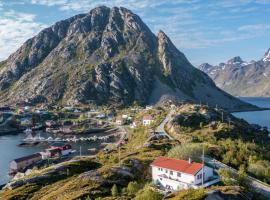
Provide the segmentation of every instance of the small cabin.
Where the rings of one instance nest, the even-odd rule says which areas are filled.
[[[153,123],[154,120],[152,116],[151,115],[147,115],[143,117],[143,125],[146,126],[147,126]]]
[[[38,162],[42,160],[42,155],[40,153],[37,153],[23,157],[15,159],[14,160],[10,162],[10,171],[13,172],[17,172],[22,170],[29,166]]]
[[[72,146],[71,145],[67,143],[63,143],[59,142],[60,143],[53,143],[50,147],[49,149],[59,149],[61,151],[61,155],[66,155],[70,154],[72,150]]]

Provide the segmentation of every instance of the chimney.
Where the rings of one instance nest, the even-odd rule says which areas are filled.
[[[189,163],[190,165],[192,161],[190,157],[188,161]]]

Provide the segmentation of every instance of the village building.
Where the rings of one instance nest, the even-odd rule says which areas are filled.
[[[60,151],[62,156],[68,155],[70,154],[72,150],[72,146],[71,145],[67,143],[63,143],[59,142],[60,143],[53,143],[48,150],[56,149],[56,151]]]
[[[61,150],[58,148],[48,148],[50,149],[46,149],[45,152],[40,152],[42,156],[42,159],[52,158],[55,157],[60,157],[62,154]]]
[[[14,160],[10,162],[10,173],[15,173],[24,169],[29,166],[38,162],[42,160],[42,155],[40,153],[37,153],[23,157],[15,159]]]
[[[154,120],[152,116],[151,115],[147,115],[143,117],[143,121],[142,121],[144,126],[147,126],[151,124],[151,122],[152,124]]]
[[[117,126],[118,125],[120,126],[124,124],[125,120],[121,117],[117,117],[115,122]]]
[[[149,105],[145,107],[145,110],[149,110],[153,109],[153,106],[151,105]]]
[[[155,160],[151,163],[152,171],[152,179],[155,185],[156,185],[163,189],[174,191],[182,189],[187,189],[192,188],[196,189],[202,187],[207,187],[216,183],[219,182],[219,178],[214,175],[213,169],[200,163],[193,162],[190,160],[188,161],[165,157],[160,157]]]

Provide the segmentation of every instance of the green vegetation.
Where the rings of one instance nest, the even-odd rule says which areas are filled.
[[[136,194],[140,188],[139,184],[138,183],[134,181],[135,182],[129,182],[128,186],[127,187],[127,192],[130,196],[131,194],[131,196]]]
[[[183,143],[185,144],[178,145],[174,147],[168,152],[168,156],[174,158],[180,159],[187,160],[190,158],[195,161],[200,162],[203,150],[203,145],[198,143]]]
[[[111,193],[113,197],[119,196],[118,195],[118,189],[116,185],[117,184],[114,184],[111,190]]]
[[[269,139],[267,134],[263,131],[254,128],[246,122],[236,118],[222,110],[211,109],[205,106],[193,105],[188,104],[177,110],[177,114],[173,122],[169,123],[166,128],[172,135],[182,143],[182,145],[171,150],[169,156],[187,159],[188,152],[194,152],[189,156],[194,157],[193,154],[198,154],[202,151],[198,148],[203,145],[207,154],[228,165],[237,169],[244,168],[245,172],[258,178],[265,182],[270,183],[269,175],[270,163],[267,161],[270,160],[270,146],[267,142]],[[195,155],[195,159],[199,156]],[[198,149],[194,148],[197,146]]]
[[[134,200],[160,200],[164,197],[159,192],[155,191],[156,190],[152,188],[148,185],[147,184],[144,188],[137,192],[136,197],[135,196]]]
[[[193,189],[189,189],[187,190],[183,190],[178,192],[174,195],[169,196],[167,199],[174,200],[201,200],[205,199],[206,195],[206,193],[205,189],[196,189],[198,190]]]

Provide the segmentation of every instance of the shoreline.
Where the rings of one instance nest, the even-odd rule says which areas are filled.
[[[233,113],[248,112],[263,111],[270,110],[270,108],[261,108],[257,107],[259,108],[254,108],[244,109],[240,109],[230,110],[229,112],[232,114]]]

